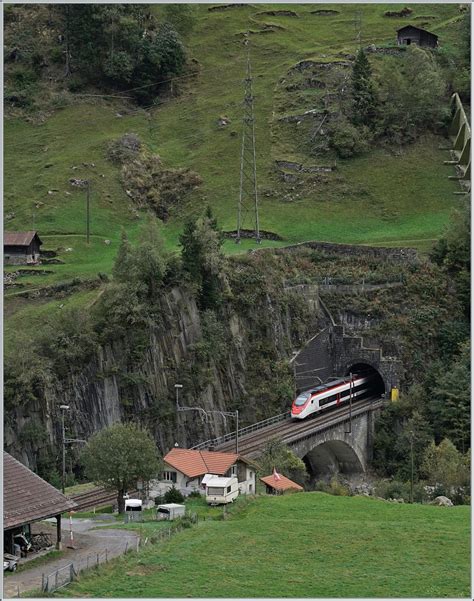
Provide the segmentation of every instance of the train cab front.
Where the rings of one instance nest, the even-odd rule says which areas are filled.
[[[311,393],[308,391],[300,394],[293,402],[291,410],[291,418],[301,419],[306,417],[306,413],[305,409],[307,408],[309,401],[311,397]]]

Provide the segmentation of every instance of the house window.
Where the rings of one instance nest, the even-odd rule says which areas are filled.
[[[176,483],[177,479],[177,476],[176,472],[172,471],[165,471],[164,470],[162,479],[166,481],[170,481],[171,482]]]
[[[251,494],[252,490],[252,484],[249,484],[249,491]]]
[[[231,465],[230,471],[230,475],[232,476],[236,476],[237,474],[237,466],[236,464],[232,466]]]

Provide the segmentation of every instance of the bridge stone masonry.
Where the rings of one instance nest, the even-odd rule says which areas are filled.
[[[347,415],[335,424],[321,431],[315,431],[303,437],[288,445],[297,456],[305,461],[310,474],[317,476],[332,473],[354,474],[366,472],[369,463],[372,458],[373,441],[375,417],[382,407],[380,403],[375,406],[366,409],[351,416]]]

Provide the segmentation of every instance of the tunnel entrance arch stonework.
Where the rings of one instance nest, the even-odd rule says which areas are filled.
[[[348,375],[353,367],[361,364],[368,365],[378,373],[383,383],[384,393],[389,396],[391,389],[395,387],[399,388],[403,373],[402,362],[396,357],[383,355],[382,349],[375,346],[365,346],[363,337],[346,335],[343,326],[335,323],[331,315],[320,300],[320,306],[322,318],[318,322],[323,326],[294,357],[294,368],[297,391],[305,390],[332,377],[336,377]]]

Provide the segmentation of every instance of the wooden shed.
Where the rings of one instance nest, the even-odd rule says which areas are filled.
[[[32,523],[52,517],[56,518],[57,528],[57,548],[61,548],[61,514],[76,508],[76,503],[66,497],[59,491],[10,455],[4,451],[3,458],[3,502],[4,552],[13,553],[15,536],[24,535],[28,538]]]
[[[397,41],[398,45],[408,45],[415,44],[422,47],[428,47],[435,48],[438,44],[438,36],[430,32],[412,25],[407,25],[397,30]]]
[[[260,478],[260,481],[265,484],[267,494],[275,494],[273,495],[283,494],[287,492],[300,492],[304,490],[303,487],[281,474],[278,474],[275,469],[272,475]]]
[[[4,263],[13,265],[22,264],[33,264],[38,263],[40,256],[40,247],[42,243],[36,231],[18,232],[12,232],[4,231]]]

